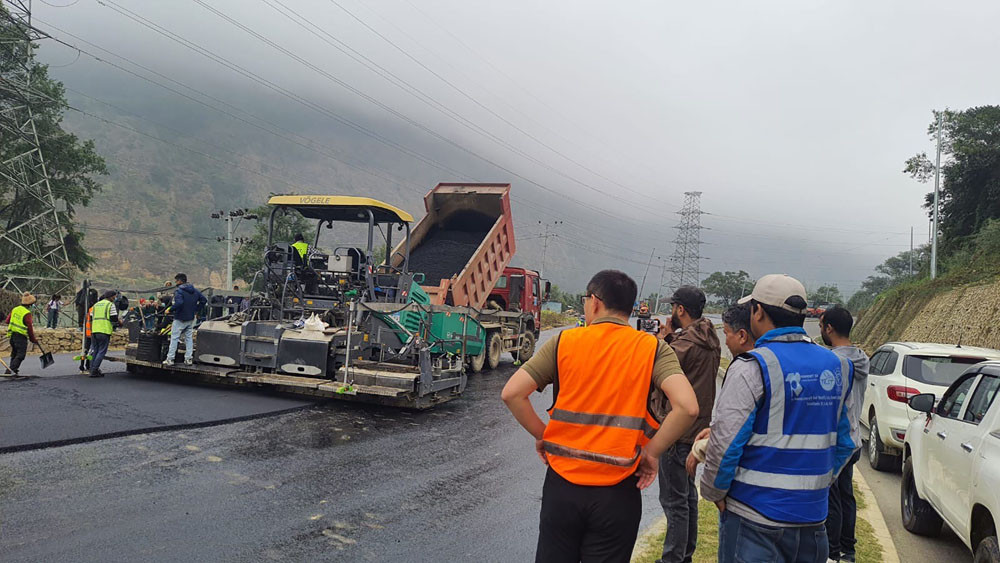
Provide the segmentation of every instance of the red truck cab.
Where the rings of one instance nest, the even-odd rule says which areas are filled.
[[[487,302],[488,307],[492,304],[502,310],[530,314],[534,321],[531,331],[537,337],[540,330],[541,322],[540,314],[543,302],[548,298],[551,286],[549,281],[544,282],[536,271],[515,267],[506,267],[489,295]]]

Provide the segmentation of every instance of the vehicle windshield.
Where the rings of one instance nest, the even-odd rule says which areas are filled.
[[[929,356],[911,355],[905,357],[902,370],[905,377],[915,381],[940,386],[949,386],[971,365],[984,361],[983,358],[946,356]]]

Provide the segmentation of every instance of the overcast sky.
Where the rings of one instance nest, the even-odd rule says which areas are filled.
[[[1000,84],[995,62],[1000,45],[1000,1],[936,3],[931,1],[589,2],[382,0],[280,0],[328,34],[318,37],[279,13],[277,0],[203,0],[322,71],[304,65],[192,1],[113,0],[105,7],[92,0],[83,0],[63,9],[35,2],[38,26],[75,43],[45,24],[51,24],[176,77],[194,80],[219,95],[264,88],[152,32],[112,9],[117,4],[314,101],[386,123],[386,135],[407,127],[440,150],[452,151],[447,164],[472,176],[512,182],[518,208],[531,207],[541,193],[565,194],[564,208],[533,210],[549,221],[565,219],[549,251],[587,252],[568,243],[598,239],[610,265],[642,273],[635,260],[669,255],[684,191],[702,191],[704,272],[743,268],[755,276],[777,271],[796,275],[812,288],[830,281],[850,295],[878,262],[908,247],[911,225],[919,245],[927,239],[927,218],[920,206],[927,189],[900,173],[906,157],[934,148],[926,133],[932,109],[994,104]],[[333,81],[331,76],[468,150],[453,148]],[[337,40],[393,76],[388,81],[333,47]],[[72,50],[46,44],[41,57],[55,66],[75,60]],[[522,248],[542,244],[527,230]],[[289,111],[308,111],[288,100]],[[617,251],[630,262],[614,263]]]

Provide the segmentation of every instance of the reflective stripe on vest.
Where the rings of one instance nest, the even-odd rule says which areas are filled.
[[[560,334],[557,349],[557,392],[543,438],[543,446],[551,468],[563,478],[577,485],[599,486],[616,484],[633,474],[639,462],[639,451],[660,426],[648,409],[653,364],[657,350],[656,337],[628,326],[611,323],[600,324],[566,330]]]
[[[112,303],[107,300],[100,300],[93,308],[92,333],[105,334],[109,335],[113,333],[113,327],[110,318],[110,310]]]
[[[764,397],[756,412],[751,435],[741,455],[729,493],[731,497],[749,506],[773,521],[802,524],[820,522],[827,517],[828,490],[834,478],[836,450],[840,420],[850,387],[853,367],[850,362],[817,345],[800,340],[778,338],[764,343],[750,353],[760,365],[764,381]]]
[[[20,305],[13,308],[10,314],[10,321],[8,327],[9,333],[18,334],[25,336],[28,336],[28,332],[27,327],[24,321],[24,317],[30,313],[29,309]]]

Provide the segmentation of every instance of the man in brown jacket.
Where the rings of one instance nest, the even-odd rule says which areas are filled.
[[[686,375],[695,391],[700,409],[699,417],[686,433],[661,456],[659,471],[659,499],[667,519],[667,529],[661,558],[657,563],[679,563],[690,562],[696,546],[698,515],[698,495],[693,478],[687,474],[685,465],[696,436],[710,424],[716,393],[716,380],[720,364],[721,346],[714,324],[702,315],[706,302],[705,293],[694,286],[680,286],[669,300],[672,306],[671,317],[660,334],[674,350]]]

